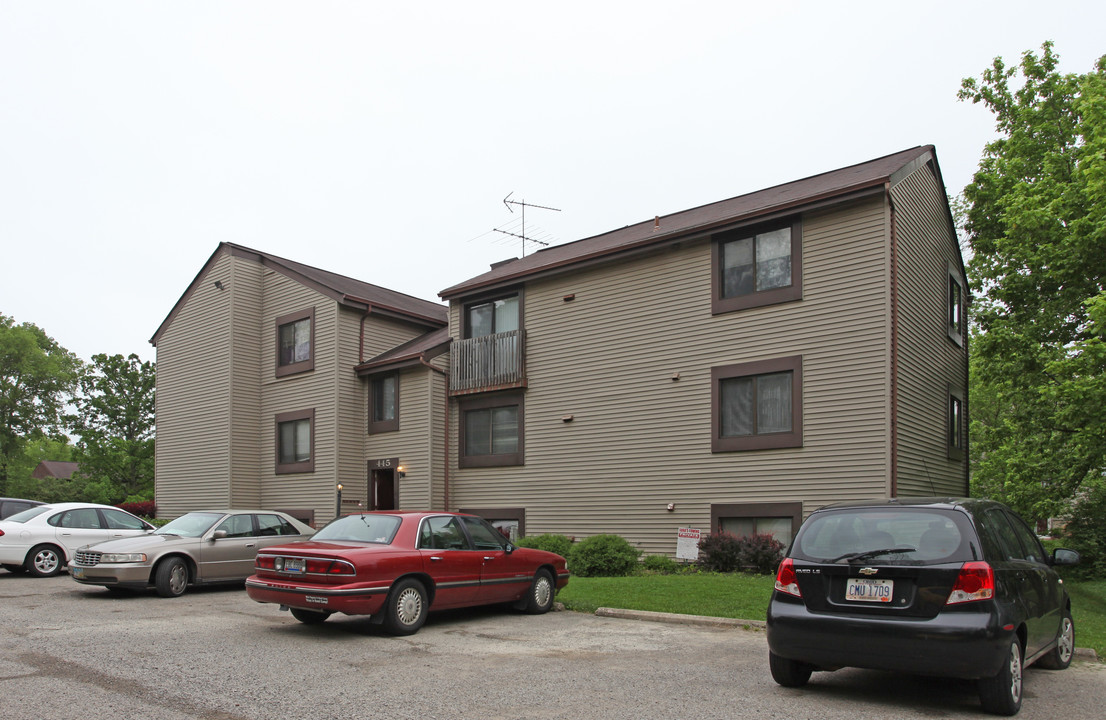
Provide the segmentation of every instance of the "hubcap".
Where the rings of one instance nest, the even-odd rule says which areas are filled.
[[[547,577],[543,576],[538,579],[534,592],[535,601],[540,607],[544,607],[549,603],[551,596],[551,584]]]
[[[1014,643],[1011,650],[1010,663],[1011,686],[1010,688],[1011,698],[1015,703],[1019,701],[1022,690],[1022,668],[1020,646],[1016,643]]]
[[[172,570],[169,580],[170,589],[173,593],[178,595],[184,592],[187,584],[187,571],[183,566],[178,564]]]
[[[416,622],[421,614],[422,606],[422,599],[418,591],[413,588],[407,588],[400,595],[397,600],[397,612],[398,618],[403,625],[410,625]]]
[[[44,550],[37,553],[33,561],[34,566],[39,572],[46,573],[52,573],[56,571],[59,565],[59,557],[53,552],[48,550]]]
[[[1064,617],[1061,632],[1058,641],[1058,653],[1062,661],[1067,663],[1072,656],[1074,648],[1074,628],[1071,619]]]

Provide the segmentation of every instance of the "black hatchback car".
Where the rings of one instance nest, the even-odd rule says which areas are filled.
[[[770,670],[776,682],[787,687],[805,686],[813,671],[854,667],[977,680],[981,704],[988,712],[1012,716],[1021,708],[1023,668],[1032,663],[1055,670],[1069,666],[1075,645],[1069,597],[1053,566],[1078,563],[1079,554],[1059,548],[1048,556],[1034,533],[1013,511],[998,502],[975,499],[904,498],[827,506],[812,513],[801,527],[778,571],[767,617]]]

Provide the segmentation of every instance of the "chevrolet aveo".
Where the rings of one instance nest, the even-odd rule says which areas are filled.
[[[1021,708],[1023,668],[1032,663],[1051,669],[1064,669],[1070,664],[1075,644],[1070,599],[1054,567],[1078,563],[1078,553],[1060,548],[1047,555],[1037,537],[1017,515],[997,502],[972,499],[903,499],[831,506],[816,511],[803,523],[778,571],[767,619],[770,670],[777,683],[790,687],[806,685],[813,671],[833,670],[845,666],[977,680],[981,704],[987,712],[1012,716]]]
[[[414,634],[423,625],[430,610],[503,603],[536,615],[550,610],[556,592],[569,581],[565,558],[549,552],[515,546],[485,520],[466,514],[415,512],[367,512],[338,518],[319,530],[311,540],[261,549],[256,558],[256,573],[246,580],[247,595],[257,602],[278,604],[303,623],[324,622],[331,614],[368,615],[388,632],[398,635]]]

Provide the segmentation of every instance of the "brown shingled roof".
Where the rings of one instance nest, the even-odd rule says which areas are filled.
[[[355,367],[355,371],[360,375],[365,375],[394,370],[411,365],[418,365],[442,354],[448,350],[451,339],[447,328],[441,328],[427,333],[375,357]]]
[[[915,167],[919,162],[936,161],[933,146],[921,146],[862,163],[729,199],[653,219],[593,237],[543,249],[529,256],[495,265],[490,271],[448,288],[438,294],[446,299],[515,282],[533,275],[555,272],[564,267],[666,242],[688,235],[781,212],[795,210],[814,203],[880,187],[889,182],[902,170]]]
[[[159,338],[169,325],[185,301],[204,278],[219,256],[224,253],[247,258],[278,271],[295,280],[333,299],[340,304],[361,310],[389,316],[433,328],[442,327],[448,324],[447,308],[438,303],[418,298],[342,275],[232,243],[221,242],[150,340],[155,347]]]

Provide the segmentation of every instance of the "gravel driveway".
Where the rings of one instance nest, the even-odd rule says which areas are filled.
[[[252,603],[241,588],[202,589],[171,600],[146,595],[115,596],[102,589],[79,586],[66,576],[36,579],[0,572],[0,716],[5,720],[189,719],[360,718],[782,718],[886,718],[981,717],[973,684],[849,670],[819,675],[802,691],[776,687],[767,670],[765,637],[761,631],[666,624],[559,612],[533,617],[495,608],[433,614],[419,634],[404,638],[389,637],[363,619],[336,616],[320,625],[306,627],[273,606]],[[1106,665],[1079,662],[1064,673],[1029,669],[1022,718],[1097,718],[1106,699]]]

